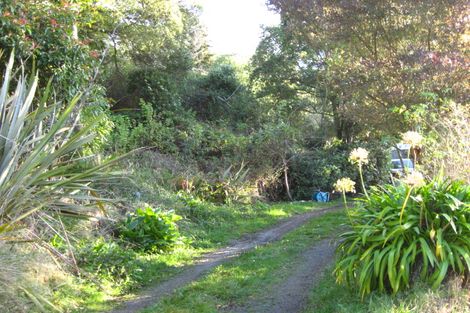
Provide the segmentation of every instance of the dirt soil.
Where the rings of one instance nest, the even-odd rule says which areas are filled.
[[[177,289],[184,286],[197,279],[215,267],[251,249],[279,240],[287,233],[303,225],[311,219],[332,211],[339,210],[341,206],[332,207],[316,210],[289,218],[271,228],[252,234],[233,242],[229,246],[203,256],[185,270],[168,280],[148,288],[135,298],[124,303],[109,313],[124,313],[137,312],[159,302],[162,298],[171,294]],[[300,309],[305,301],[310,285],[332,257],[334,248],[327,241],[323,241],[303,254],[304,261],[300,262],[294,269],[292,276],[274,291],[273,296],[258,304],[249,304],[247,308],[239,308],[234,312],[287,312],[291,313],[298,312],[296,308]],[[285,293],[290,293],[290,296]]]
[[[296,262],[291,266],[292,270],[289,276],[279,284],[272,287],[270,289],[263,298],[250,299],[245,305],[226,310],[226,312],[237,313],[295,313],[305,311],[308,300],[309,293],[317,280],[321,277],[324,270],[331,262],[334,256],[335,247],[330,238],[320,242],[303,253]]]

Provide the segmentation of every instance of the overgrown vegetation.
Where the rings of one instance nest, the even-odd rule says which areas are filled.
[[[89,214],[88,206],[92,204],[102,206],[104,200],[90,184],[113,176],[103,170],[111,164],[112,159],[97,165],[82,162],[77,154],[94,136],[89,125],[75,131],[75,124],[70,122],[70,117],[79,99],[75,98],[62,109],[55,103],[49,103],[50,83],[43,91],[42,97],[36,101],[35,96],[38,79],[37,75],[32,76],[28,84],[24,75],[13,76],[13,53],[4,74],[0,98],[0,198],[2,199],[0,207],[0,237],[2,241],[13,242],[18,240],[41,241],[45,239],[44,232],[50,231],[66,237],[61,219],[63,215],[80,217]],[[26,290],[20,283],[10,284],[10,279],[5,279],[1,284],[13,294],[21,289],[33,301],[40,306],[53,307],[48,301]],[[17,78],[16,87],[9,86]],[[10,88],[14,88],[14,94],[9,94]],[[14,270],[11,275],[15,276]]]
[[[265,28],[256,52],[246,64],[239,64],[230,57],[210,54],[204,27],[199,18],[203,7],[186,1],[156,0],[102,1],[2,0],[0,4],[0,60],[3,73],[0,102],[0,300],[7,312],[65,310],[107,310],[110,299],[128,295],[140,286],[169,277],[203,253],[297,213],[305,212],[315,206],[310,202],[274,203],[278,201],[310,200],[315,192],[340,192],[344,198],[357,189],[362,200],[356,209],[347,210],[351,231],[345,235],[335,273],[339,280],[358,287],[365,298],[387,290],[397,294],[409,287],[415,292],[430,281],[435,288],[452,274],[469,274],[469,186],[468,33],[468,3],[464,1],[306,1],[269,0],[267,6],[281,15],[280,25]],[[399,159],[406,158],[428,181],[420,187],[400,183],[390,174],[391,152],[400,142],[411,146]],[[407,142],[402,133],[414,135],[416,142]],[[422,285],[412,287],[420,272]],[[303,245],[309,241],[295,233]]]

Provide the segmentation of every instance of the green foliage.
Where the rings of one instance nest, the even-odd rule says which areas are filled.
[[[135,212],[128,214],[127,218],[121,224],[119,232],[121,237],[125,240],[135,245],[135,249],[150,252],[167,251],[172,249],[177,242],[181,239],[176,223],[182,218],[171,211],[164,211],[160,209],[154,209],[149,206],[142,208],[138,208]]]
[[[292,159],[290,169],[291,186],[293,191],[294,198],[299,199],[310,199],[315,190],[332,191],[333,185],[340,177],[348,177],[356,181],[360,181],[356,167],[347,160],[350,152],[354,147],[359,146],[367,147],[370,152],[369,163],[364,169],[366,186],[377,185],[388,180],[389,176],[388,168],[389,164],[389,157],[387,154],[388,149],[387,145],[376,140],[371,140],[368,142],[356,142],[353,144],[346,144],[335,141],[326,144],[321,148],[315,148],[310,151],[300,154]]]
[[[29,85],[24,76],[19,76],[14,95],[9,96],[12,79],[13,57],[11,57],[3,79],[3,86],[0,92],[0,147],[0,197],[3,201],[0,205],[0,233],[11,231],[21,222],[27,224],[38,213],[52,214],[61,213],[73,215],[84,213],[91,210],[86,206],[102,201],[91,185],[95,181],[103,179],[104,169],[112,163],[113,159],[93,167],[78,161],[74,155],[95,138],[90,125],[77,131],[69,121],[79,99],[78,96],[62,110],[56,103],[48,105],[48,96],[50,92],[50,86],[43,90],[43,97],[39,102],[33,104],[38,80],[38,76],[32,77]]]
[[[241,164],[247,153],[250,137],[242,134],[237,134],[227,128],[211,125],[197,120],[193,113],[179,107],[158,113],[152,104],[142,101],[140,112],[133,114],[113,114],[111,118],[115,128],[111,134],[108,147],[114,151],[128,151],[142,147],[148,147],[156,150],[160,153],[169,154],[184,160],[196,161],[205,172],[217,173],[220,169],[228,166],[232,163]]]
[[[87,126],[91,125],[92,131],[96,134],[92,141],[85,146],[83,150],[83,154],[88,155],[94,155],[99,154],[104,152],[109,143],[109,138],[113,131],[114,125],[108,106],[101,103],[95,103],[84,107],[81,113],[80,119],[81,123]]]
[[[164,153],[174,154],[178,152],[178,148],[175,143],[178,132],[175,133],[173,128],[174,124],[172,119],[163,120],[156,114],[152,105],[144,101],[140,101],[141,111],[137,119],[132,119],[130,116],[122,114],[116,114],[112,116],[113,123],[115,127],[111,138],[110,143],[115,151],[128,151],[142,147],[150,147],[155,148]]]
[[[331,191],[334,183],[338,179],[345,176],[349,177],[356,181],[358,177],[354,168],[347,160],[348,150],[344,149],[345,147],[339,148],[335,148],[317,149],[316,151],[300,155],[293,159],[290,171],[290,175],[293,192],[293,196],[297,199],[311,199],[314,192],[318,190],[325,191]]]
[[[253,125],[257,123],[263,113],[248,85],[244,78],[247,71],[240,66],[238,66],[228,58],[221,57],[214,60],[207,68],[207,72],[199,73],[195,73],[188,78],[185,83],[185,88],[182,94],[182,101],[185,106],[196,112],[198,118],[204,121],[215,121],[219,123],[223,121],[234,128],[241,122]]]
[[[139,261],[135,252],[131,249],[126,249],[114,241],[109,241],[101,238],[92,243],[88,242],[79,243],[76,255],[78,265],[90,273],[95,274],[102,279],[112,282],[117,285],[124,286],[132,283],[137,280],[142,280],[143,275],[142,266]]]
[[[352,230],[341,235],[343,239],[338,248],[339,258],[336,265],[335,272],[338,282],[358,287],[363,297],[374,290],[397,292],[411,286],[417,280],[418,272],[421,279],[429,281],[433,287],[438,287],[444,279],[453,272],[461,274],[470,272],[470,186],[457,181],[448,181],[440,179],[435,179],[421,187],[411,187],[402,184],[398,186],[388,185],[372,188],[369,199],[362,199],[359,208],[352,215]],[[404,208],[403,219],[400,218],[400,212]],[[405,200],[409,194],[409,201]]]
[[[203,61],[206,56],[207,48],[204,39],[205,35],[197,17],[199,12],[198,6],[165,0],[132,0],[124,2],[117,2],[113,9],[114,17],[113,21],[119,25],[117,32],[120,42],[120,54],[129,59],[135,64],[153,67],[176,72],[183,71]]]
[[[28,71],[35,66],[41,73],[39,85],[44,86],[50,78],[54,78],[54,86],[59,98],[70,100],[89,83],[93,70],[100,53],[98,52],[103,46],[105,15],[103,9],[92,0],[82,0],[70,2],[48,1],[36,1],[28,0],[22,1],[4,0],[0,5],[1,14],[0,19],[0,49],[9,52],[15,50],[17,60],[27,60]]]
[[[108,95],[114,100],[116,109],[138,108],[140,99],[152,104],[157,114],[164,109],[169,109],[178,104],[180,92],[184,81],[191,71],[198,68],[207,61],[208,56],[205,38],[205,32],[199,22],[198,16],[200,9],[195,5],[167,0],[132,0],[121,2],[117,1],[112,11],[112,21],[116,31],[113,35],[114,53],[109,56],[111,61],[106,68],[107,73],[105,78],[108,89]]]

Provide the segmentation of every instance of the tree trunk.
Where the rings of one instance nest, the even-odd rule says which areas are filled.
[[[286,189],[287,194],[290,201],[294,201],[293,200],[290,189],[288,178],[288,165],[287,161],[283,156],[283,161],[284,169],[283,168],[284,175],[284,181]]]

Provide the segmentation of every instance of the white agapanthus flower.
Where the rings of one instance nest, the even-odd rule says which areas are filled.
[[[349,178],[345,177],[347,178],[344,178],[338,179],[334,186],[335,191],[340,192],[345,192],[343,193],[350,192],[354,193],[356,192],[355,187],[355,182]]]
[[[412,187],[420,187],[426,184],[424,176],[419,172],[418,171],[414,171],[406,176],[403,180],[403,182]]]
[[[423,136],[417,132],[413,131],[409,131],[402,134],[402,139],[403,143],[408,144],[409,144],[414,147],[416,147],[420,146],[423,140]]]
[[[368,164],[369,160],[368,159],[369,152],[366,149],[362,148],[357,148],[353,150],[352,150],[349,156],[349,161],[354,164],[358,164],[360,165],[364,164]]]

